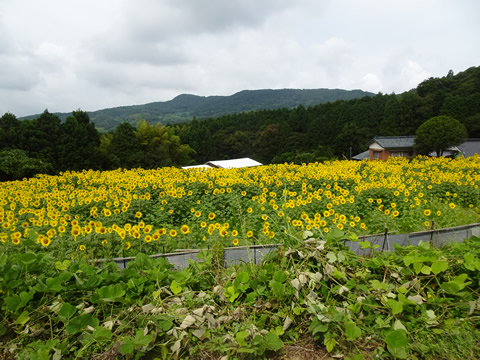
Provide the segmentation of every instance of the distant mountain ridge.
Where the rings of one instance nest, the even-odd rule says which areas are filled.
[[[174,124],[189,121],[195,118],[207,118],[236,113],[268,109],[291,108],[302,105],[306,107],[339,100],[348,100],[375,95],[374,93],[358,90],[326,89],[266,89],[262,90],[244,90],[229,96],[201,96],[189,94],[182,94],[168,101],[117,107],[88,112],[91,121],[101,130],[111,130],[125,121],[135,125],[138,119],[144,119],[151,123]],[[72,113],[54,113],[63,120]],[[31,119],[40,115],[31,115],[21,119]]]

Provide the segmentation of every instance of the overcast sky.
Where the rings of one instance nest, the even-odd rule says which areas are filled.
[[[169,0],[0,0],[0,115],[10,111],[18,117],[43,112],[46,108],[51,112],[68,112],[78,109],[92,111],[110,107],[169,100],[182,93],[201,95],[229,95],[245,89],[286,88],[327,88],[360,89],[375,92],[400,93],[415,87],[426,78],[445,76],[450,69],[457,73],[480,64],[480,0]]]

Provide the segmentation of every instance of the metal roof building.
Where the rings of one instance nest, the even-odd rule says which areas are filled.
[[[480,139],[478,138],[470,138],[472,139],[467,139],[464,143],[458,146],[458,147],[465,157],[469,157],[479,153],[480,156]]]
[[[215,168],[224,168],[226,169],[233,168],[251,167],[264,165],[259,162],[249,158],[241,158],[237,159],[225,160],[214,161],[210,161],[205,164]]]
[[[223,160],[213,161],[208,161],[207,163],[199,165],[187,166],[182,167],[182,169],[201,169],[222,168],[228,169],[233,168],[238,168],[249,167],[260,166],[264,164],[249,158],[240,158],[238,159]]]

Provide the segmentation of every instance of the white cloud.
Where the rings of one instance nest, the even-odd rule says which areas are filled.
[[[409,60],[406,64],[401,70],[401,75],[405,82],[412,88],[416,87],[418,84],[429,77],[429,73],[425,70],[415,61]]]
[[[376,74],[369,73],[362,77],[362,84],[361,89],[363,90],[370,91],[376,93],[382,90],[383,89],[383,85],[381,81]]]

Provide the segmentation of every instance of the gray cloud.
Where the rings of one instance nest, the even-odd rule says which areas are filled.
[[[352,0],[319,1],[315,0],[247,0],[239,1],[209,0],[101,0],[50,0],[46,2],[1,0],[0,7],[0,113],[11,111],[20,116],[41,112],[46,108],[52,111],[69,111],[79,108],[90,110],[116,106],[168,100],[181,93],[194,93],[200,95],[227,95],[245,89],[272,88],[339,88],[402,93],[430,76],[443,76],[451,69],[457,72],[479,65],[480,45],[475,37],[480,31],[478,17],[480,2],[473,0],[426,0],[421,2],[410,0],[387,2],[379,0],[356,1]]]

